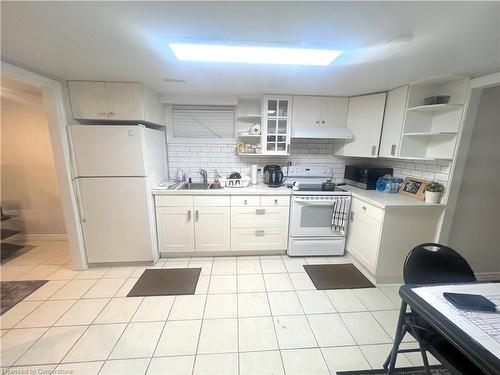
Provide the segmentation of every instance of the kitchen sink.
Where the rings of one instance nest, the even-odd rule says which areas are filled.
[[[173,190],[201,190],[216,189],[220,189],[222,188],[220,184],[214,184],[194,183],[179,183],[168,189]]]
[[[198,183],[184,183],[177,188],[180,190],[205,190],[209,189],[210,184]]]

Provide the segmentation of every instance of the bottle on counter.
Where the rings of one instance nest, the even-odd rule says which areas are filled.
[[[179,182],[183,182],[184,180],[185,175],[182,169],[179,168],[177,171],[177,181]]]

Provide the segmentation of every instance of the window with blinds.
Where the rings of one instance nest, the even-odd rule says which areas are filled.
[[[175,138],[235,138],[235,106],[229,106],[207,105],[205,106],[193,105],[174,105],[172,108],[171,120],[172,124],[172,133]]]

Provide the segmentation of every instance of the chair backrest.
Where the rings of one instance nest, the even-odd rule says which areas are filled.
[[[407,256],[404,264],[403,275],[405,284],[437,284],[467,282],[475,282],[476,278],[468,262],[456,251],[444,245],[433,243],[425,243],[417,246],[411,250]]]

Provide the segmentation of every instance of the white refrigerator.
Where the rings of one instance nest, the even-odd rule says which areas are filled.
[[[166,140],[164,131],[147,128],[142,125],[69,125],[69,131],[74,163],[74,184],[78,202],[88,265],[108,263],[139,262],[155,262],[159,255],[157,241],[152,189],[167,176]]]

